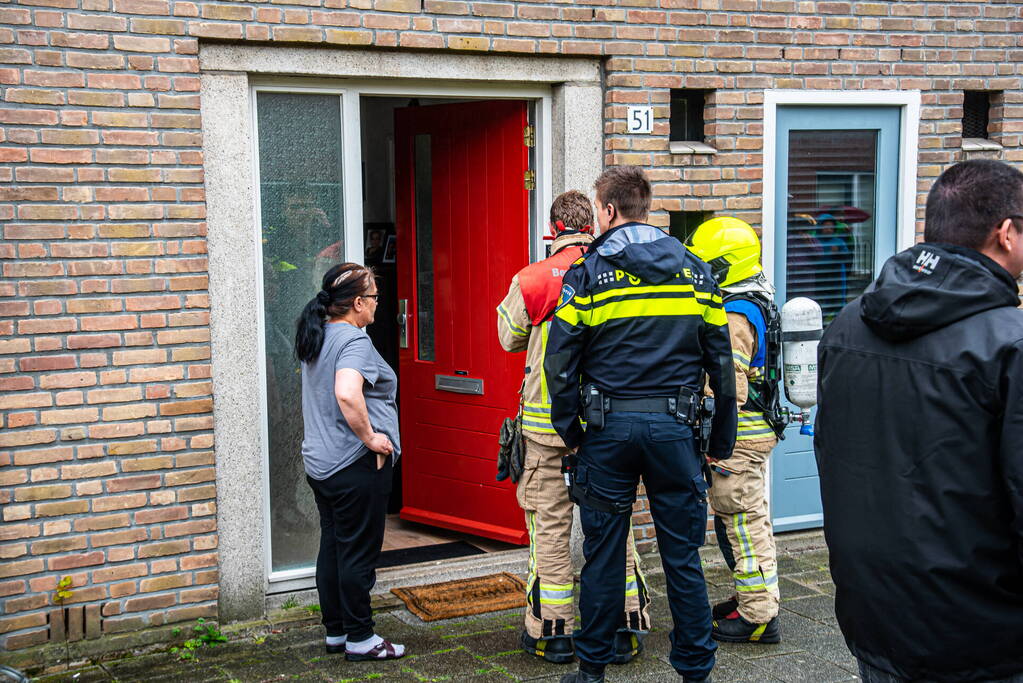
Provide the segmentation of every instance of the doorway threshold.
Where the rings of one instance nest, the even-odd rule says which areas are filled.
[[[376,584],[371,592],[376,604],[381,596],[392,597],[390,589],[482,576],[505,571],[525,577],[529,554],[528,546],[509,550],[434,561],[378,569]],[[319,601],[312,576],[302,581],[302,585],[278,585],[275,592],[273,584],[265,599],[265,608],[267,612],[281,608],[287,603],[304,606],[316,605]]]
[[[528,548],[515,549],[470,556],[384,568],[377,571],[377,580],[373,593],[388,593],[393,588],[475,577],[505,571],[515,574],[526,574],[529,552]]]

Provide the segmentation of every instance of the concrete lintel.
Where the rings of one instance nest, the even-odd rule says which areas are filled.
[[[455,53],[432,53],[385,50],[363,50],[347,48],[311,48],[205,44],[200,46],[200,71],[234,71],[255,74],[300,75],[328,77],[417,79],[498,82],[557,83],[567,82],[600,84],[600,61],[592,58],[567,58]]]

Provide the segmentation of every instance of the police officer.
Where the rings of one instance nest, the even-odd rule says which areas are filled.
[[[575,638],[580,670],[563,678],[561,683],[596,683],[604,680],[604,668],[613,658],[612,640],[622,614],[625,542],[640,477],[644,480],[656,529],[674,625],[670,662],[686,681],[705,681],[713,666],[716,646],[711,638],[711,615],[698,552],[705,535],[707,487],[692,431],[705,372],[718,401],[708,451],[713,458],[728,458],[733,448],[736,425],[734,377],[725,311],[709,266],[688,253],[681,243],[645,222],[651,202],[651,187],[641,168],[622,166],[607,169],[595,182],[600,236],[564,277],[560,302],[552,324],[544,366],[552,401],[552,423],[569,448],[580,447],[573,473],[572,498],[580,505],[586,563],[581,573],[581,629]],[[588,420],[585,432],[579,418]]]
[[[570,453],[551,423],[550,398],[543,369],[543,358],[553,313],[558,301],[564,274],[592,241],[593,212],[589,198],[575,190],[560,194],[550,206],[551,257],[524,267],[512,280],[507,296],[496,309],[499,339],[506,352],[526,351],[525,376],[522,393],[522,426],[525,444],[523,471],[517,487],[517,499],[525,513],[530,545],[524,624],[521,640],[524,650],[553,663],[568,663],[574,661],[574,575],[570,551],[573,506],[561,472],[562,458]],[[642,634],[648,630],[648,593],[643,580],[633,538],[630,533],[626,552],[625,607],[622,626],[615,635],[615,663],[626,663],[642,649]]]
[[[732,571],[736,595],[713,607],[713,638],[727,642],[779,643],[781,637],[778,623],[779,597],[775,543],[766,500],[766,470],[768,458],[787,422],[780,415],[779,388],[781,356],[780,319],[774,301],[774,289],[761,271],[759,239],[750,225],[734,217],[716,217],[700,225],[688,241],[689,250],[711,265],[714,277],[721,287],[731,340],[738,410],[737,440],[731,459],[713,464],[710,502],[714,512],[716,537],[726,563]]]

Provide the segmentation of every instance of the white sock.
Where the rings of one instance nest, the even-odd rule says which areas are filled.
[[[346,644],[347,639],[347,635],[335,636],[331,636],[327,635],[326,638],[326,644],[330,646],[338,646]]]
[[[368,639],[361,641],[349,641],[346,646],[346,651],[355,654],[364,654],[380,644],[385,639],[375,634]],[[392,643],[396,656],[402,656],[405,651],[405,646],[400,644]]]
[[[384,640],[379,636],[374,634],[369,638],[362,641],[349,641],[346,646],[346,651],[358,654],[364,654],[379,644]]]

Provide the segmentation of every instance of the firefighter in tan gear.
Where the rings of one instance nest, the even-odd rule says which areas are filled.
[[[552,314],[558,303],[564,272],[582,256],[592,239],[592,209],[589,199],[579,191],[566,192],[556,198],[550,210],[551,257],[525,267],[513,278],[507,295],[497,308],[498,335],[503,348],[510,352],[527,351],[522,397],[522,427],[525,444],[523,471],[517,485],[517,501],[524,511],[530,542],[525,619],[521,640],[524,650],[554,663],[568,663],[574,660],[574,575],[569,545],[574,511],[561,470],[562,458],[569,452],[551,424],[549,393],[542,366]],[[626,663],[643,650],[642,637],[649,629],[648,594],[641,574],[632,533],[626,555],[625,613],[615,639],[615,663]]]
[[[760,242],[754,230],[742,220],[719,216],[700,225],[687,243],[688,249],[710,265],[722,291],[732,348],[739,410],[735,447],[730,459],[711,462],[712,478],[710,501],[715,517],[715,531],[722,554],[732,572],[736,593],[732,598],[714,606],[712,638],[726,642],[780,643],[779,598],[775,543],[766,500],[766,462],[786,423],[780,413],[779,397],[780,361],[780,319],[773,300],[774,290],[761,271]]]

